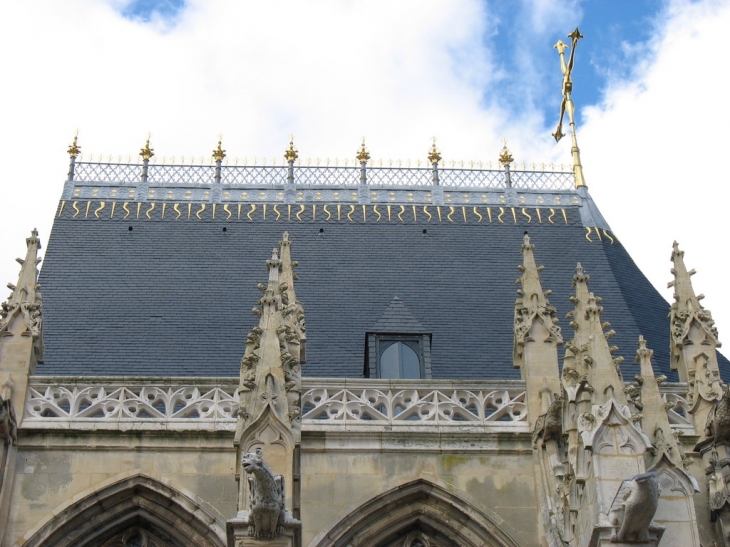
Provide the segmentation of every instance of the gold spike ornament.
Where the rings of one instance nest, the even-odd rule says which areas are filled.
[[[284,157],[287,162],[294,162],[298,157],[298,153],[297,149],[293,146],[293,135],[291,135],[290,140],[289,147],[285,150]]]

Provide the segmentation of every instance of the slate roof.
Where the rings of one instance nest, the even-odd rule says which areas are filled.
[[[588,233],[578,207],[550,210],[503,208],[467,207],[431,209],[429,218],[416,208],[399,217],[364,206],[353,216],[322,214],[322,204],[299,215],[263,215],[260,207],[252,214],[227,215],[207,209],[197,213],[182,204],[182,216],[159,205],[151,212],[132,201],[125,214],[120,202],[110,218],[108,207],[96,218],[97,202],[66,203],[55,220],[40,276],[44,298],[45,362],[37,367],[41,375],[237,376],[246,333],[258,322],[250,311],[260,295],[255,285],[266,279],[265,261],[285,230],[291,235],[293,260],[300,262],[296,292],[306,311],[308,362],[302,367],[305,376],[358,378],[363,374],[365,335],[379,320],[388,321],[388,307],[395,294],[406,303],[412,317],[432,334],[432,367],[434,379],[519,379],[519,370],[512,368],[512,322],[523,233],[529,231],[538,264],[547,266],[541,274],[544,289],[553,289],[550,299],[562,318],[572,307],[568,300],[575,264],[580,260],[590,277],[590,290],[603,297],[604,317],[618,333],[612,340],[627,359],[622,366],[626,379],[639,372],[633,358],[639,333],[644,335],[654,352],[655,369],[676,381],[676,374],[669,371],[669,304],[655,291],[611,231]],[[719,357],[724,376],[730,371],[726,358]],[[560,320],[569,339],[568,320]]]
[[[391,301],[381,316],[375,324],[367,330],[371,333],[395,333],[408,334],[415,333],[426,334],[431,331],[422,325],[413,315],[401,299],[395,296]]]

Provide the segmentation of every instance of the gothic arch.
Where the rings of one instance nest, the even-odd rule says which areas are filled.
[[[352,511],[328,530],[321,533],[310,543],[308,547],[382,547],[401,546],[415,531],[429,538],[430,543],[439,547],[518,547],[516,542],[500,529],[491,518],[467,502],[436,485],[425,480],[420,479],[395,488],[374,498]]]
[[[142,529],[172,547],[225,547],[225,524],[202,507],[199,500],[155,479],[143,474],[136,474],[113,482],[95,491],[57,512],[34,531],[23,547],[91,547],[100,545],[130,528]]]

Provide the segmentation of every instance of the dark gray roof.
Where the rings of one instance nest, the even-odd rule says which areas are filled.
[[[512,367],[513,311],[523,233],[529,231],[538,263],[547,266],[541,274],[544,289],[553,289],[550,299],[562,318],[572,307],[568,300],[575,265],[579,260],[590,275],[590,290],[603,297],[604,317],[618,333],[612,340],[627,359],[622,366],[626,379],[638,372],[633,358],[639,333],[644,335],[653,350],[656,371],[677,379],[669,370],[669,306],[645,278],[612,232],[587,231],[577,207],[538,210],[492,206],[489,219],[486,206],[473,207],[430,208],[430,218],[419,208],[399,216],[400,206],[386,216],[383,204],[378,217],[368,205],[365,220],[360,207],[349,219],[331,203],[329,216],[307,204],[304,214],[274,215],[271,204],[264,220],[261,206],[247,218],[248,205],[236,215],[214,214],[210,206],[200,213],[182,203],[179,216],[169,203],[163,219],[161,203],[149,213],[150,204],[130,204],[128,215],[117,202],[115,217],[109,218],[109,204],[96,219],[97,202],[80,202],[75,210],[68,201],[55,222],[41,271],[44,299],[45,363],[38,366],[38,374],[87,375],[237,376],[246,334],[257,321],[250,311],[260,295],[255,285],[267,278],[265,261],[285,230],[291,235],[293,259],[300,262],[296,292],[306,311],[308,362],[302,367],[306,376],[361,377],[363,368],[365,334],[374,326],[396,294],[407,303],[412,317],[432,334],[433,378],[519,379],[519,371]],[[721,356],[721,366],[727,379],[728,362]],[[561,320],[567,338],[571,337],[567,320]]]
[[[428,334],[430,331],[426,328],[415,318],[402,300],[396,296],[391,301],[379,319],[368,331],[372,333],[400,333],[404,334],[415,333]]]

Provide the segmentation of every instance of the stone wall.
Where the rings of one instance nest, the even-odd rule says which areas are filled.
[[[507,435],[451,435],[443,431],[428,436],[411,432],[408,436],[394,432],[367,435],[344,432],[334,433],[304,433],[302,444],[302,516],[304,545],[327,545],[328,534],[337,524],[360,511],[372,500],[376,500],[375,507],[386,514],[376,516],[376,522],[371,522],[364,513],[354,520],[370,529],[358,532],[368,533],[380,527],[394,531],[398,529],[398,515],[393,516],[398,504],[386,505],[391,499],[385,496],[379,505],[378,498],[403,486],[418,483],[424,486],[424,493],[431,488],[447,492],[471,507],[475,518],[479,512],[519,546],[539,546],[537,531],[537,503],[531,446],[528,434]],[[442,507],[443,514],[456,518],[452,507]],[[443,505],[449,505],[448,500],[438,500]]]
[[[217,520],[220,531],[224,533],[225,519],[235,514],[237,487],[234,477],[235,453],[232,447],[232,432],[169,431],[155,432],[133,430],[122,432],[37,431],[21,430],[12,495],[13,501],[5,545],[21,545],[46,525],[61,526],[61,521],[74,515],[73,506],[118,482],[139,475],[158,481],[192,500],[189,513],[201,512]]]

